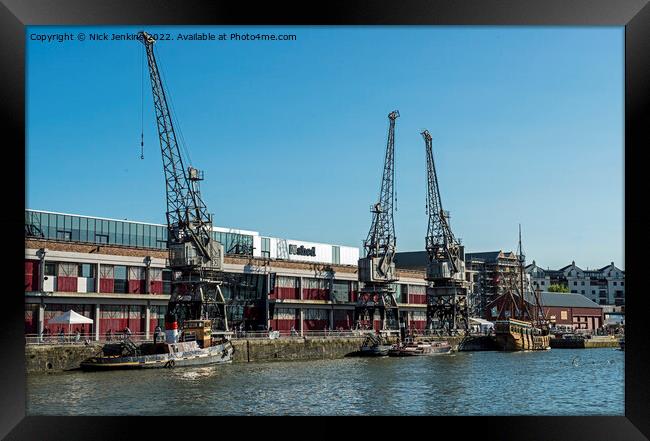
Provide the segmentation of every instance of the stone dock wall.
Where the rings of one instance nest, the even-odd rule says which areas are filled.
[[[79,345],[71,345],[27,345],[25,350],[26,370],[28,373],[39,372],[57,372],[79,368],[80,362],[101,352],[103,344]]]
[[[618,348],[619,344],[618,339],[607,337],[594,337],[590,339],[573,339],[555,338],[551,338],[550,343],[551,348],[556,348],[560,349],[567,348]]]
[[[341,358],[352,355],[360,349],[364,339],[359,337],[331,337],[327,338],[309,337],[297,337],[295,338],[267,339],[236,339],[232,341],[235,351],[233,357],[233,363],[303,360],[332,359]],[[59,372],[79,368],[81,361],[89,357],[101,354],[102,344],[80,345],[71,345],[26,345],[26,369],[27,373],[40,372]],[[448,340],[457,349],[462,339],[458,337],[431,337],[423,338],[419,337],[415,340]],[[393,338],[387,341],[394,344],[397,340]]]

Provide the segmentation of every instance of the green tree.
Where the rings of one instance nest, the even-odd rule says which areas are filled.
[[[560,284],[554,284],[549,286],[548,291],[550,292],[565,293],[569,293],[569,291],[568,287]]]

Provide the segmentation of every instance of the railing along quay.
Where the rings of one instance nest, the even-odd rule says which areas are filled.
[[[25,334],[25,340],[27,345],[79,345],[103,343],[117,343],[125,340],[128,335],[122,334],[114,334],[110,336],[102,335],[97,340],[95,333],[81,333],[77,335],[76,333],[65,333],[63,334],[51,334],[47,335],[29,334]],[[128,339],[136,343],[149,342],[153,342],[153,333],[147,338],[145,333],[133,333],[128,336]],[[159,338],[164,341],[164,335]]]
[[[297,338],[364,338],[369,335],[377,335],[377,331],[371,330],[304,330],[301,334],[300,330],[260,331],[246,331],[232,330],[231,339],[273,339],[280,338],[284,339]],[[85,333],[77,335],[76,333],[66,333],[62,334],[25,334],[25,341],[27,345],[71,345],[117,343],[125,340],[127,336],[121,333],[109,335],[101,334],[98,339],[95,333]],[[153,331],[147,337],[146,333],[131,333],[127,338],[135,343],[153,342]],[[428,331],[410,334],[416,337],[445,337],[444,333]],[[396,330],[382,330],[379,334],[385,337],[400,337],[400,332]],[[157,341],[165,341],[164,333],[160,333]],[[478,333],[471,333],[471,335],[487,335]]]

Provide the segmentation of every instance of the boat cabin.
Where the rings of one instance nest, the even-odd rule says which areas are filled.
[[[212,341],[212,320],[188,320],[183,323],[182,331],[183,330],[183,342],[196,341],[199,346],[203,348],[211,347]]]

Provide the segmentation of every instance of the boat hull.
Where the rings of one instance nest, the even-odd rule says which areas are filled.
[[[387,356],[391,347],[390,345],[380,345],[382,346],[366,347],[362,347],[359,353],[360,356],[373,357]]]
[[[500,350],[507,351],[544,350],[550,349],[550,335],[542,335],[535,330],[529,323],[522,321],[512,321],[497,322],[497,326],[495,326],[495,341],[497,346]]]
[[[141,369],[164,368],[195,366],[228,363],[232,361],[232,356],[234,349],[229,342],[206,348],[183,352],[149,355],[119,356],[108,356],[92,357],[84,361],[80,364],[80,368],[85,371],[97,371],[131,369]]]
[[[424,345],[418,345],[417,347],[409,346],[392,348],[388,353],[389,356],[398,357],[427,356],[446,354],[450,353],[452,349],[451,345],[440,345],[436,346]]]

